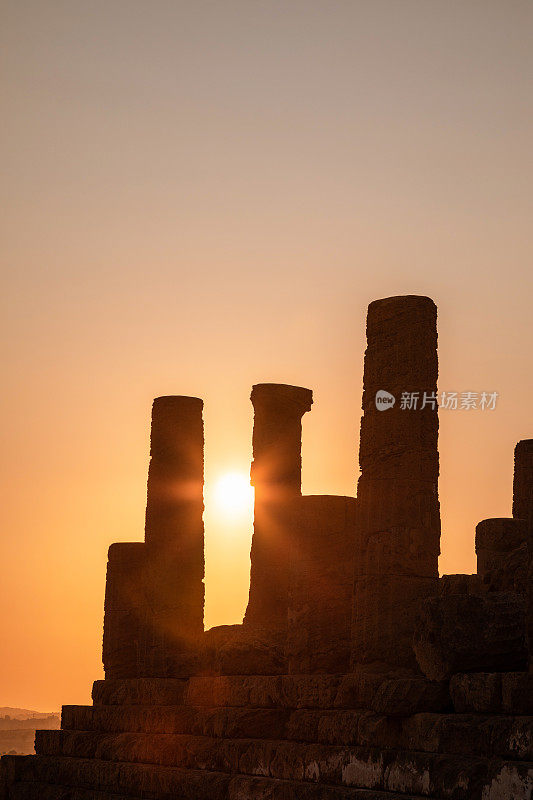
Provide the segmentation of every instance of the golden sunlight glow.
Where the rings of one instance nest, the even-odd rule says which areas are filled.
[[[227,516],[237,517],[249,513],[253,505],[254,493],[247,475],[239,472],[228,472],[220,477],[216,482],[214,489],[214,501],[219,512],[223,513]]]

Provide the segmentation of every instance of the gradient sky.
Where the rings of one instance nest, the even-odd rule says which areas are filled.
[[[495,412],[441,412],[442,572],[475,571],[474,526],[483,517],[510,515],[514,443],[532,435],[532,278],[533,4],[528,0],[210,0],[104,0],[12,0],[1,3],[2,142],[3,365],[1,469],[0,704],[50,710],[64,703],[87,703],[92,680],[101,676],[100,660],[106,549],[114,541],[142,540],[151,399],[160,394],[191,394],[205,398],[207,488],[227,470],[249,471],[252,426],[251,385],[264,380],[312,387],[316,402],[304,421],[303,486],[305,493],[355,494],[366,305],[377,297],[406,293],[429,294],[439,306],[440,390],[500,392]],[[219,519],[207,495],[207,626],[240,620],[248,597],[250,517]]]

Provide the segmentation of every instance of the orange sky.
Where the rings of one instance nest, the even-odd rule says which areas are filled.
[[[112,541],[142,540],[151,399],[159,394],[191,394],[205,398],[207,481],[229,470],[249,471],[252,427],[251,384],[261,381],[289,382],[314,389],[316,404],[304,420],[303,487],[306,493],[355,493],[366,305],[377,297],[405,293],[429,294],[439,305],[440,389],[464,391],[498,390],[497,411],[441,413],[442,571],[474,570],[473,535],[477,520],[510,513],[513,447],[518,439],[533,436],[531,419],[532,265],[533,7],[529,0],[372,0],[106,1],[10,0],[1,4],[2,104],[3,367],[1,473],[0,704],[50,710],[64,703],[87,702],[92,680],[99,676],[106,549]],[[212,503],[206,510],[207,625],[238,621],[246,606],[251,520],[217,520]]]

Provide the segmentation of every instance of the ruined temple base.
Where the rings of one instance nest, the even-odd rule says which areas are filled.
[[[37,731],[35,756],[4,756],[0,800],[279,800],[384,800],[434,798],[459,800],[530,800],[533,783],[533,737],[532,676],[525,673],[483,673],[455,676],[450,683],[433,682],[407,671],[391,673],[373,666],[357,668],[353,673],[338,675],[223,676],[180,679],[105,680],[94,683],[92,706],[64,706],[61,731]]]

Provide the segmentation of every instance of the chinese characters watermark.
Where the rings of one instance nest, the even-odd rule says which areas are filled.
[[[454,391],[430,392],[420,391],[402,392],[400,397],[399,408],[408,411],[428,409],[434,410],[438,408],[444,410],[482,410],[495,410],[499,393],[494,391],[483,391],[479,392],[467,391],[460,392]],[[384,390],[379,390],[376,394],[375,402],[377,410],[386,410],[393,407],[396,401],[395,396]]]

